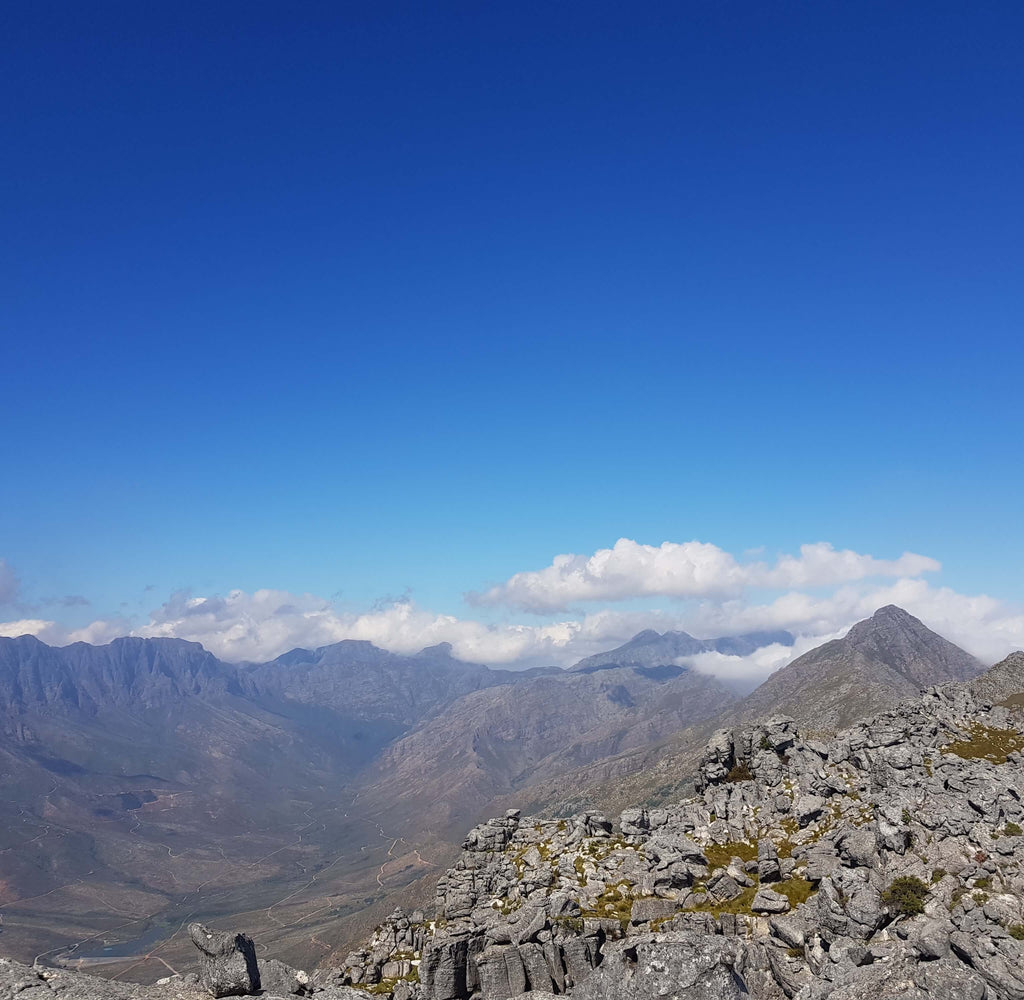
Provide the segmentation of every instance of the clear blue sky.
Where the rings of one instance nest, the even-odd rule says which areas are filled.
[[[547,564],[557,552],[591,553],[623,536],[651,544],[700,538],[734,552],[765,545],[770,553],[818,540],[892,559],[907,549],[942,560],[944,585],[1024,601],[1022,402],[1024,7],[1018,3],[692,3],[673,4],[141,3],[8,3],[0,21],[3,92],[0,311],[3,332],[0,554],[17,572],[34,614],[70,620],[149,607],[176,588],[310,591],[358,607],[407,589],[422,606],[462,614],[461,593]],[[81,593],[92,607],[60,610],[49,598]]]

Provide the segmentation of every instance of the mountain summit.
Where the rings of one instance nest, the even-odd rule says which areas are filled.
[[[887,709],[933,685],[973,679],[985,669],[980,661],[925,626],[920,620],[898,607],[889,604],[850,628],[845,637],[826,643],[801,656],[769,678],[739,705],[737,711],[742,719],[762,718],[773,713],[784,713],[825,728],[843,727],[858,719]]]
[[[717,652],[729,655],[745,656],[766,645],[775,644],[791,646],[794,641],[793,634],[783,630],[755,632],[737,636],[728,636],[709,639],[699,639],[683,631],[668,631],[662,634],[652,630],[643,630],[620,647],[582,659],[571,670],[575,672],[588,673],[615,667],[651,668],[678,665],[679,659],[708,652]]]

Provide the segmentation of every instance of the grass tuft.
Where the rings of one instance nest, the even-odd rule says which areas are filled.
[[[959,756],[965,759],[983,759],[995,764],[1005,764],[1009,754],[1024,749],[1024,735],[1014,729],[998,729],[975,722],[971,725],[968,738],[956,741],[942,748],[942,752]]]

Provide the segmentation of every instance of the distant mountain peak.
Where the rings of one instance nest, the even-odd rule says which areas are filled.
[[[662,638],[662,635],[653,629],[646,629],[636,634],[623,645],[627,646],[642,645],[657,641]]]
[[[593,655],[580,661],[570,669],[579,673],[615,667],[681,666],[680,660],[703,653],[714,652],[735,656],[747,655],[764,646],[774,643],[793,644],[793,636],[787,632],[761,632],[707,639],[699,639],[684,631],[672,630],[661,633],[648,629],[638,633],[625,643],[617,648]]]
[[[887,605],[878,609],[870,617],[859,622],[852,626],[848,633],[848,638],[855,639],[862,635],[876,632],[881,628],[901,628],[920,633],[932,632],[921,621],[899,606],[893,605]]]
[[[741,710],[747,718],[779,711],[807,720],[816,718],[824,727],[844,725],[890,707],[930,686],[955,681],[966,681],[978,675],[984,667],[975,658],[927,627],[924,623],[897,605],[887,605],[851,627],[843,638],[829,641],[792,661],[770,677],[747,698]]]
[[[453,658],[453,648],[452,643],[446,641],[422,648],[416,655],[420,657]]]

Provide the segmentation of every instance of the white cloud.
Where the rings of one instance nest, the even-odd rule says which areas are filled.
[[[799,636],[791,647],[775,643],[760,648],[745,656],[728,655],[716,652],[709,652],[686,658],[684,662],[701,672],[748,687],[761,682],[768,676],[802,654],[832,639],[841,637],[845,629],[831,634]]]
[[[401,599],[360,612],[344,611],[320,596],[276,590],[232,591],[225,596],[175,593],[141,625],[116,617],[97,620],[79,629],[66,629],[54,621],[30,618],[0,624],[0,635],[33,634],[55,646],[75,641],[104,643],[119,635],[168,636],[197,641],[227,661],[266,660],[297,646],[312,648],[346,639],[365,640],[397,653],[411,653],[440,642],[450,642],[457,658],[500,666],[569,665],[588,655],[618,646],[643,629],[681,629],[700,637],[732,635],[764,629],[787,629],[798,637],[795,647],[768,646],[745,658],[706,654],[692,661],[700,669],[739,681],[760,680],[803,651],[839,634],[883,605],[897,604],[923,620],[925,624],[989,663],[1024,645],[1024,608],[983,595],[967,595],[931,584],[917,575],[938,568],[934,560],[908,553],[889,561],[817,544],[770,562],[742,562],[715,546],[700,543],[668,544],[655,548],[626,540],[591,557],[558,557],[547,570],[516,575],[502,589],[502,598],[529,604],[603,592],[608,602],[637,591],[638,580],[647,596],[690,597],[655,610],[621,610],[605,607],[552,622],[489,622],[437,613]]]
[[[24,635],[33,635],[44,641],[60,644],[65,635],[64,631],[54,622],[40,619],[22,619],[0,623],[0,637],[14,638]]]
[[[783,554],[771,568],[757,563],[746,566],[751,586],[773,588],[826,586],[879,577],[917,577],[926,572],[938,572],[942,565],[933,558],[906,552],[894,560],[883,560],[849,550],[836,551],[829,543],[820,543],[801,545],[799,557]]]
[[[731,554],[712,544],[695,541],[683,543],[666,542],[654,547],[622,537],[611,549],[600,549],[592,555],[559,554],[545,569],[517,573],[504,583],[479,594],[468,594],[469,603],[480,605],[502,605],[538,613],[565,611],[573,602],[614,601],[646,597],[705,598],[737,597],[752,588],[820,587],[878,577],[913,577],[942,568],[935,559],[906,552],[896,560],[883,560],[848,550],[837,551],[826,542],[801,546],[799,556],[782,555],[772,565],[762,562],[740,562]]]

